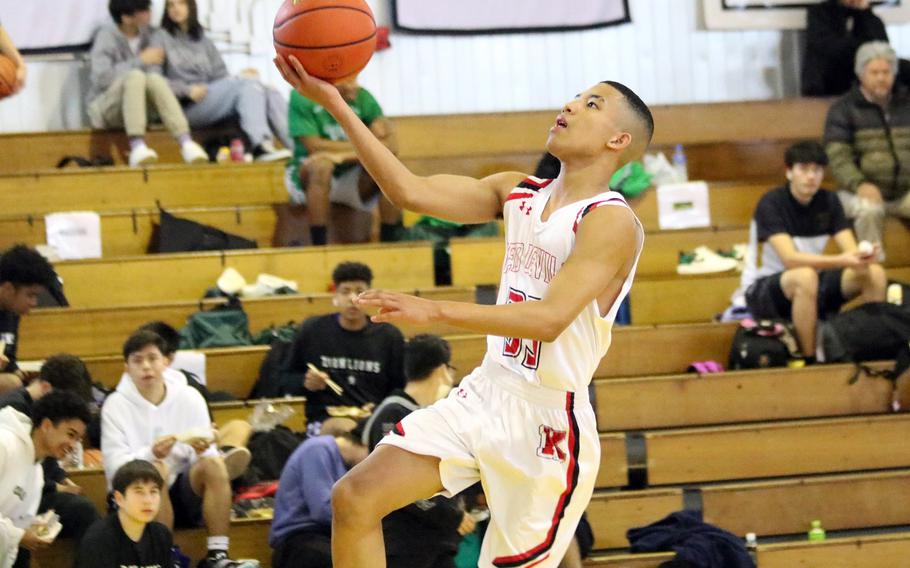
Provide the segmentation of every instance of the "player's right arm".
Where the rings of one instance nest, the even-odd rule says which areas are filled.
[[[503,204],[509,192],[526,176],[517,172],[500,173],[479,180],[471,177],[451,175],[417,176],[402,164],[348,106],[338,91],[331,84],[308,75],[296,58],[286,60],[279,56],[275,61],[284,78],[303,96],[321,105],[332,114],[345,131],[361,162],[385,194],[395,205],[418,213],[435,216],[462,223],[486,222],[497,218],[501,213]]]

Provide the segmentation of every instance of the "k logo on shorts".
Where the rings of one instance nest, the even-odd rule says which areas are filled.
[[[547,425],[539,425],[540,443],[537,451],[537,455],[542,458],[549,459],[560,462],[564,462],[566,458],[566,453],[564,449],[560,447],[565,441],[567,436],[567,432],[555,430]]]

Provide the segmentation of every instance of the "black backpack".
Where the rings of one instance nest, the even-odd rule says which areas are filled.
[[[148,252],[153,253],[167,253],[243,249],[254,249],[258,247],[255,241],[236,235],[228,233],[219,229],[190,220],[174,216],[163,209],[159,209],[160,223],[154,226]]]
[[[741,321],[733,340],[727,367],[730,370],[781,367],[787,366],[789,361],[800,357],[798,346],[792,331],[792,325],[788,322],[777,320],[765,320],[755,321],[751,319],[746,319]]]
[[[257,380],[248,398],[252,399],[265,398],[277,398],[285,396],[298,396],[303,394],[304,373],[288,370],[288,364],[294,345],[293,337],[289,342],[279,336],[271,343],[269,351],[261,364]]]
[[[865,303],[853,309],[839,314],[825,322],[821,329],[821,340],[826,362],[850,362],[858,364],[865,361],[886,360],[899,360],[895,369],[880,374],[861,366],[850,382],[856,382],[860,369],[871,375],[879,374],[891,378],[896,378],[910,363],[910,310],[904,307],[883,302]]]

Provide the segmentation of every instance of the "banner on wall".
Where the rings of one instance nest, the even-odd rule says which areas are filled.
[[[83,50],[88,48],[97,29],[102,25],[112,22],[108,11],[108,0],[0,0],[0,21],[19,50],[26,53],[62,52]]]
[[[456,2],[438,2],[423,0],[392,0],[394,24],[400,30],[419,33],[458,34],[477,34],[575,30],[608,26],[630,22],[628,0],[573,0],[568,3],[549,0],[460,0]]]
[[[707,29],[806,29],[806,8],[827,0],[702,0],[705,25]],[[910,21],[910,0],[878,0],[872,2],[876,14],[887,24],[898,24]]]

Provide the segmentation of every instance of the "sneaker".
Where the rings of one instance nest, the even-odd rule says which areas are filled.
[[[209,159],[208,155],[200,145],[194,141],[188,141],[181,146],[181,151],[182,157],[185,163],[192,164],[207,163]]]
[[[158,161],[158,157],[157,153],[146,145],[140,145],[131,150],[129,156],[129,165],[132,167],[139,167],[155,163]]]
[[[217,555],[204,558],[198,563],[197,568],[260,568],[260,564],[258,560],[248,559],[244,559],[234,560],[229,558],[225,552]]]
[[[738,264],[737,260],[719,255],[706,246],[696,247],[696,250],[691,254],[680,253],[680,262],[677,267],[677,273],[681,275],[693,275],[726,272],[736,269]]]
[[[236,447],[226,446],[222,448],[222,457],[226,467],[230,480],[233,480],[245,473],[251,461],[251,453],[246,447]]]
[[[255,161],[260,162],[269,162],[286,160],[292,157],[292,153],[287,149],[276,149],[271,140],[266,140],[256,147],[253,153]]]

